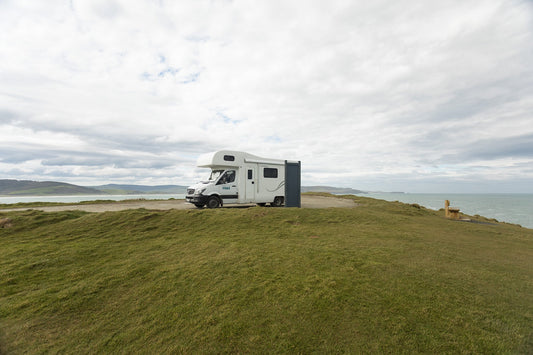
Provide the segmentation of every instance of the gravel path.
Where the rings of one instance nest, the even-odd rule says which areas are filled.
[[[130,209],[137,209],[141,208],[153,210],[186,209],[196,209],[195,206],[182,200],[173,200],[157,201],[146,200],[142,201],[120,201],[115,203],[93,204],[58,206],[54,206],[27,208],[5,209],[0,209],[0,212],[17,211],[32,209],[48,212],[71,210],[80,210],[90,212],[95,212],[118,211]],[[301,202],[303,208],[323,208],[336,207],[347,208],[356,206],[353,200],[334,197],[302,195]],[[249,204],[243,205],[231,204],[224,207],[229,208],[248,207],[255,206],[255,204]]]

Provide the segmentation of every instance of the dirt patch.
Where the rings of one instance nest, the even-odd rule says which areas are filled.
[[[324,196],[320,196],[302,195],[301,200],[303,208],[331,208],[329,207],[348,208],[355,207],[358,205],[351,199],[336,197]]]
[[[79,210],[89,212],[97,212],[118,211],[130,209],[137,209],[141,208],[153,210],[186,209],[196,209],[195,206],[183,200],[172,200],[158,201],[145,200],[141,201],[120,201],[115,203],[97,204],[70,205],[66,206],[53,206],[29,208],[5,209],[0,209],[0,212],[16,211],[32,209],[48,212],[52,212],[70,210]],[[334,197],[322,196],[314,196],[302,195],[301,202],[302,208],[321,208],[338,207],[345,208],[356,207],[357,205],[353,200]],[[255,204],[249,204],[245,205],[227,205],[227,207],[242,207],[255,206]]]

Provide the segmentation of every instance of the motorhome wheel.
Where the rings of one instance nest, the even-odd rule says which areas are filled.
[[[276,207],[281,207],[283,203],[283,197],[277,196],[271,204],[271,206]]]
[[[218,208],[220,205],[220,201],[217,196],[212,196],[208,199],[207,203],[207,207],[210,208]]]

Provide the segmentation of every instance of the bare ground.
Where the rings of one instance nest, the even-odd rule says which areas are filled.
[[[137,201],[129,201],[119,201],[115,203],[54,206],[26,208],[6,209],[0,209],[0,212],[34,209],[49,212],[72,210],[80,210],[90,212],[95,212],[118,211],[130,209],[137,209],[141,208],[153,210],[186,209],[196,209],[195,206],[183,200],[176,200],[154,201],[149,200]],[[301,200],[302,208],[320,208],[339,207],[344,208],[357,207],[353,200],[334,197],[322,196],[316,196],[302,195]],[[224,207],[232,208],[256,206],[254,204],[238,205],[236,204],[229,204]]]

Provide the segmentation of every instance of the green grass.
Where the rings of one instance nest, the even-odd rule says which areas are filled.
[[[0,353],[115,353],[287,353],[532,353],[533,346],[533,231],[508,224],[489,225],[449,221],[441,213],[410,205],[352,197],[363,205],[352,209],[287,209],[265,208],[163,211],[133,210],[95,214],[77,211],[50,213],[35,211],[0,213],[0,217],[10,217],[14,227],[0,230]]]
[[[146,199],[142,198],[138,198],[134,199],[117,200],[93,200],[77,202],[21,202],[9,204],[0,204],[0,213],[4,209],[27,208],[32,208],[52,206],[62,206],[85,205],[100,204],[131,203],[143,201],[147,201]],[[151,199],[149,201],[164,201],[161,199]],[[175,200],[174,198],[170,198],[167,200]]]

